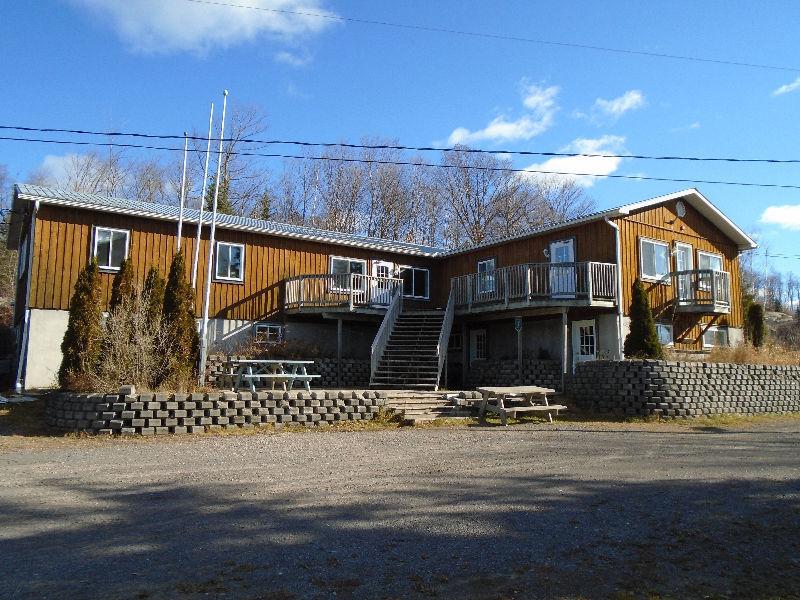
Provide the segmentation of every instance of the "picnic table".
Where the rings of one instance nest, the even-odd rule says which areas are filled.
[[[266,387],[267,382],[273,391],[276,385],[281,385],[284,391],[291,389],[296,381],[301,382],[307,392],[311,390],[310,384],[313,379],[320,378],[320,375],[311,375],[307,373],[307,366],[315,363],[311,360],[242,359],[234,359],[226,362],[224,366],[224,375],[232,389],[248,388],[255,393],[258,387]]]
[[[483,395],[480,400],[479,419],[483,420],[487,410],[499,415],[503,426],[507,426],[507,416],[515,418],[517,413],[534,412],[546,412],[550,423],[553,423],[552,412],[558,414],[558,410],[567,410],[566,406],[558,404],[551,405],[548,400],[547,395],[556,393],[553,389],[534,386],[492,386],[476,388]]]

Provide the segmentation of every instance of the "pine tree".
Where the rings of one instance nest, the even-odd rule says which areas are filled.
[[[748,308],[746,315],[746,327],[749,333],[751,343],[755,347],[761,347],[764,343],[765,334],[764,311],[763,306],[759,303],[752,303]]]
[[[636,279],[632,287],[632,300],[630,310],[630,332],[624,341],[624,354],[630,358],[640,358],[663,359],[664,355],[663,348],[659,341],[652,312],[647,294],[640,280]]]
[[[100,276],[97,260],[93,259],[90,264],[80,272],[70,301],[68,323],[61,347],[63,357],[58,376],[60,386],[67,389],[84,387],[88,383],[87,378],[93,374],[99,362],[102,339],[102,314]]]
[[[229,197],[229,181],[223,176],[218,195],[217,204],[217,213],[234,215],[235,213]],[[206,206],[205,210],[209,212],[213,211],[213,204],[215,189],[215,176],[212,176],[211,180],[207,189],[206,196]]]
[[[153,327],[160,322],[162,316],[165,294],[166,283],[157,267],[151,266],[145,279],[142,292],[142,299],[147,303],[146,312],[148,321]]]
[[[113,280],[109,307],[109,311],[112,311],[122,304],[125,299],[131,299],[135,298],[136,292],[136,285],[132,261],[124,258]]]
[[[168,333],[169,357],[171,361],[170,375],[178,385],[188,382],[195,370],[198,356],[199,342],[194,306],[194,298],[193,291],[186,277],[185,260],[181,249],[174,257],[170,269],[164,295],[162,319]]]

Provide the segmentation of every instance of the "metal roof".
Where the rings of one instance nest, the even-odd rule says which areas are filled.
[[[371,249],[404,254],[431,257],[441,255],[445,249],[403,242],[275,222],[271,221],[224,214],[218,214],[216,223],[219,228],[288,237],[318,242]],[[153,218],[177,222],[179,218],[179,207],[177,206],[65,190],[27,184],[16,184],[15,189],[15,198],[47,204],[73,207],[112,213]],[[198,209],[184,208],[184,223],[197,223],[199,216]],[[204,211],[202,219],[203,224],[211,224],[211,214]]]

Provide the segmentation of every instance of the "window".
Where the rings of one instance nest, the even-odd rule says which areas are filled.
[[[722,256],[717,254],[702,251],[698,251],[698,270],[705,270],[722,271]],[[702,290],[710,290],[713,277],[714,276],[707,273],[699,273],[698,287]]]
[[[727,327],[722,327],[712,326],[707,328],[703,335],[703,344],[704,348],[708,348],[720,346],[728,346],[729,344]]]
[[[640,274],[642,279],[669,282],[665,279],[669,275],[670,269],[670,252],[668,243],[642,238],[640,238]]]
[[[470,330],[470,356],[471,360],[483,360],[487,358],[487,337],[485,328],[478,330]]]
[[[407,298],[429,299],[429,269],[405,266],[400,268],[400,276],[403,281],[403,296]]]
[[[461,332],[451,332],[448,343],[448,351],[459,351],[463,350],[463,338]]]
[[[278,324],[270,323],[257,323],[255,326],[254,336],[256,344],[267,345],[277,344],[283,340],[283,326]]]
[[[216,279],[230,281],[243,281],[244,245],[221,242],[217,242],[216,273]]]
[[[660,345],[661,344],[667,346],[673,345],[673,326],[670,324],[660,323],[656,323],[656,328]]]
[[[334,275],[331,290],[350,293],[350,280],[349,275],[353,274],[358,275],[366,275],[366,260],[335,256],[330,258],[330,272]],[[354,289],[365,290],[365,279],[359,278],[355,283]]]
[[[94,240],[93,255],[97,260],[100,269],[109,270],[119,270],[121,264],[128,254],[129,230],[114,229],[101,227],[94,227]]]
[[[496,290],[495,283],[495,279],[496,259],[492,258],[478,262],[478,293],[492,293]]]

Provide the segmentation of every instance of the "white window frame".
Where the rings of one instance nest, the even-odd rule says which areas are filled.
[[[488,343],[487,330],[485,329],[470,330],[470,346],[469,350],[470,356],[470,361],[486,360],[488,356]],[[483,352],[481,357],[478,351],[479,349],[478,338],[483,336]],[[473,337],[474,336],[475,344],[472,343]]]
[[[640,278],[644,281],[655,282],[670,286],[671,252],[669,243],[664,241],[645,237],[639,237],[639,270]],[[650,243],[665,248],[667,252],[667,272],[660,276],[656,275],[648,275],[644,273],[644,260],[643,243]]]
[[[240,243],[217,241],[216,244],[214,274],[215,275],[214,279],[218,281],[229,282],[243,282],[245,273],[245,245]],[[240,278],[219,275],[219,250],[222,245],[230,247],[239,247],[241,250],[241,259]]]
[[[663,346],[669,347],[674,346],[674,326],[670,323],[656,322],[655,324],[658,335],[659,341]],[[665,343],[662,341],[662,337],[660,331],[661,327],[662,328],[669,331],[669,342]]]
[[[478,294],[490,294],[496,292],[496,277],[495,273],[496,269],[496,258],[494,257],[493,257],[477,261],[477,274]],[[491,268],[485,268],[483,272],[481,270],[481,265],[491,265]]]
[[[329,256],[329,271],[332,276],[334,274],[333,265],[334,260],[346,261],[349,263],[357,262],[363,264],[363,271],[362,275],[368,275],[368,269],[367,260],[343,256]],[[331,292],[349,293],[349,287],[339,287],[334,283],[330,288]],[[367,280],[362,280],[362,287],[357,289],[364,290],[363,282]],[[350,265],[348,265],[348,274],[353,274],[350,270]],[[335,282],[335,278],[331,279]]]
[[[412,271],[412,283],[415,281],[414,272],[419,271],[423,271],[426,273],[427,283],[427,296],[422,296],[413,294],[408,294],[404,285],[403,290],[403,296],[404,298],[420,300],[430,300],[430,294],[431,283],[430,276],[430,269],[425,267],[420,267],[409,265],[403,265],[399,267],[399,278],[403,280],[403,271],[407,269]]]
[[[284,337],[284,326],[278,323],[266,322],[262,322],[254,324],[253,335],[255,343],[261,345],[274,345],[283,341]],[[258,337],[260,329],[265,329],[268,331],[277,330],[278,339],[274,341],[267,340],[259,341]],[[269,337],[269,332],[266,336]]]
[[[720,262],[720,268],[717,272],[722,272],[724,269],[724,258],[722,254],[708,251],[697,250],[697,270],[703,270],[704,268],[700,266],[700,257],[709,257],[718,258]],[[700,275],[698,278],[698,288],[702,290],[707,291],[711,289],[708,277],[705,275]],[[715,268],[711,270],[717,271]]]
[[[703,344],[703,348],[727,347],[730,345],[730,341],[728,327],[724,326],[709,326],[703,331],[702,338]],[[706,341],[706,334],[712,332],[716,333],[720,331],[724,331],[725,333],[726,342],[723,346],[719,346],[716,344],[708,344]]]
[[[130,237],[130,230],[94,225],[93,230],[92,259],[93,258],[97,259],[98,232],[103,231],[108,231],[114,233],[125,233],[125,254],[123,260],[127,260],[129,255]],[[101,271],[111,271],[115,272],[120,270],[121,267],[100,265],[99,260],[98,261],[98,266]]]

